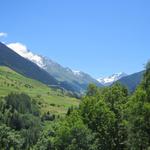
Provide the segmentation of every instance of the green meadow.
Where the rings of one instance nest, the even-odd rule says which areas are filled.
[[[78,107],[80,100],[72,97],[69,97],[66,92],[63,91],[59,89],[55,89],[51,88],[46,85],[42,84],[42,83],[37,81],[23,76],[10,69],[11,68],[1,66],[0,69],[0,96],[3,97],[7,95],[12,92],[15,93],[25,93],[32,97],[31,98],[37,102],[41,111],[41,113],[48,112],[48,111],[54,114],[61,115],[67,114],[66,113],[69,107],[73,106],[74,107]]]

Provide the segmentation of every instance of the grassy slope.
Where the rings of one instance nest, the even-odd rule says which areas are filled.
[[[25,77],[6,67],[0,66],[0,96],[6,96],[8,93],[13,92],[23,92],[28,94],[29,95],[38,102],[40,108],[43,113],[49,111],[52,113],[61,115],[65,114],[69,106],[78,106],[79,102],[80,101],[74,98],[71,98],[62,93],[60,90],[56,90],[52,89],[45,85],[35,80],[30,79]]]

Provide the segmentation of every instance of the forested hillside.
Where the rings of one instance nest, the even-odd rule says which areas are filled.
[[[148,63],[145,70],[143,80],[135,92],[131,95],[125,87],[117,83],[110,87],[99,88],[92,84],[89,85],[86,95],[83,98],[78,108],[70,107],[64,118],[56,118],[48,112],[42,116],[37,103],[26,94],[10,94],[2,99],[0,105],[0,133],[1,149],[18,149],[51,150],[125,150],[129,149],[134,150],[150,150],[150,63]]]
[[[131,95],[129,95],[127,89],[119,84],[115,84],[111,87],[102,88],[98,88],[94,85],[90,85],[88,89],[85,98],[84,96],[78,110],[69,110],[67,116],[62,120],[49,127],[46,132],[44,130],[36,146],[36,149],[54,149],[63,150],[61,149],[70,150],[76,150],[80,149],[85,150],[124,150],[128,149],[137,150],[150,150],[150,63],[148,63],[144,75],[142,82],[139,86],[137,90]],[[44,141],[45,145],[41,145]]]

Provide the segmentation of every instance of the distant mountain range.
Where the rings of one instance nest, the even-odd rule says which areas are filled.
[[[128,74],[122,72],[114,74],[108,77],[103,78],[95,79],[88,74],[81,71],[76,71],[66,67],[64,67],[50,59],[46,57],[44,57],[40,55],[35,54],[30,51],[23,45],[19,43],[12,43],[7,45],[7,46],[1,43],[0,44],[0,65],[6,66],[23,75],[30,78],[40,81],[45,84],[49,86],[53,86],[58,88],[62,88],[76,93],[84,93],[89,83],[93,83],[100,87],[105,86],[109,86],[116,82],[119,82],[127,87],[131,92],[135,90],[139,83],[141,82],[143,74],[143,71],[141,72],[130,75],[126,75]]]
[[[127,76],[127,74],[123,72],[119,72],[121,73],[117,73],[107,77],[97,79],[101,84],[105,86],[109,86],[120,79],[126,76]]]
[[[122,72],[114,74],[108,77],[96,79],[104,86],[110,86],[115,83],[119,83],[123,85],[128,88],[129,92],[131,92],[135,91],[135,90],[142,80],[144,72],[145,71],[140,71],[142,72],[133,73],[135,74],[127,75],[127,74]]]
[[[89,84],[89,83],[93,83],[100,87],[103,86],[97,80],[93,78],[89,75],[88,74],[81,71],[75,71],[69,68],[66,68],[57,63],[46,57],[44,57],[40,55],[35,54],[30,51],[23,45],[19,43],[12,43],[7,45],[10,49],[24,58],[29,61],[30,61],[35,64],[40,68],[43,70],[44,70],[51,76],[61,83],[62,86],[65,87],[66,87],[72,91],[77,91],[75,92],[83,93],[86,89]]]

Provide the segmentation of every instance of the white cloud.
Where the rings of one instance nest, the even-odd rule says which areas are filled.
[[[0,37],[7,37],[7,33],[1,32],[0,33]]]
[[[23,57],[35,63],[40,67],[43,68],[44,66],[43,60],[42,57],[41,57],[38,55],[31,53],[33,52],[28,51],[27,47],[25,45],[18,42],[17,43],[13,43],[7,44],[8,47]]]

